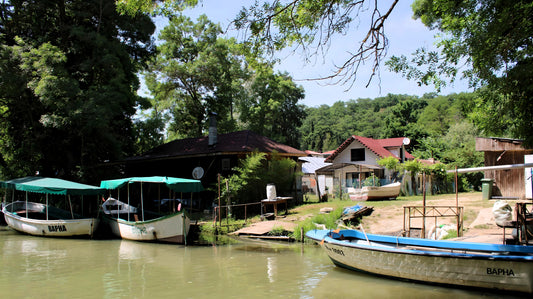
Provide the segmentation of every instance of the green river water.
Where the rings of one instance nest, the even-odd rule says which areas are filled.
[[[145,243],[122,240],[59,239],[28,236],[3,228],[0,232],[1,265],[0,278],[0,298],[7,298],[454,298],[502,298],[502,294],[478,291],[464,290],[392,280],[346,270],[334,266],[318,246],[256,241],[239,241],[231,245],[187,246]]]

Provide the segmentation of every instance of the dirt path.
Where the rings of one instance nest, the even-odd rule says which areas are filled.
[[[463,222],[464,232],[464,236],[476,236],[482,234],[496,234],[501,235],[502,231],[495,223],[492,214],[492,205],[495,203],[491,201],[485,201],[480,198],[479,193],[474,194],[462,194],[458,199],[459,206],[464,206],[464,212]],[[410,202],[400,206],[392,206],[379,208],[375,210],[373,214],[363,219],[362,224],[366,231],[370,233],[394,235],[399,233],[403,230],[404,216],[404,206],[422,206],[422,201],[417,202]],[[456,226],[456,220],[452,217],[446,217],[442,218],[438,218],[436,224],[434,218],[426,218],[426,230],[429,231],[433,226],[448,225]],[[456,206],[456,201],[455,196],[451,194],[451,199],[427,200],[427,206]],[[422,227],[420,218],[417,222],[413,222],[413,227]],[[371,206],[371,201],[366,203]]]
[[[464,229],[463,238],[469,241],[476,242],[502,243],[503,239],[503,229],[498,227],[495,223],[492,213],[492,207],[495,201],[490,201],[482,200],[479,193],[466,194],[460,194],[458,199],[459,205],[464,207],[463,226]],[[374,212],[369,216],[364,217],[361,223],[366,233],[393,235],[398,235],[403,231],[404,213],[404,206],[422,206],[422,201],[409,201],[382,207],[375,207]],[[315,215],[313,213],[303,214],[289,215],[278,219],[274,221],[265,221],[256,223],[239,231],[237,234],[264,234],[276,227],[283,227],[285,230],[292,231],[298,222]],[[455,206],[456,202],[455,195],[435,200],[428,200],[426,206]],[[437,222],[437,226],[444,225],[450,225],[456,227],[455,218],[438,218]],[[429,231],[435,224],[433,218],[426,219],[426,231]],[[358,203],[372,208],[372,202]],[[351,204],[355,205],[357,202],[347,202],[347,207]],[[515,204],[513,201],[508,201],[513,208]],[[417,226],[421,227],[421,221]],[[418,223],[413,223],[414,227]]]

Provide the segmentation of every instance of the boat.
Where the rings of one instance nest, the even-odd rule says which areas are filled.
[[[365,201],[370,200],[368,201],[375,200],[391,200],[395,199],[399,196],[401,184],[398,182],[393,183],[381,186],[365,186],[359,189],[349,188],[348,192],[351,200],[356,200]]]
[[[71,196],[81,197],[81,202],[77,206],[83,207],[83,196],[88,195],[94,195],[98,201],[98,196],[104,194],[105,190],[97,187],[64,180],[55,178],[37,177],[25,177],[8,181],[0,182],[0,187],[10,190],[13,190],[12,195],[13,200],[5,204],[2,210],[6,223],[10,228],[22,233],[38,236],[57,237],[92,237],[98,226],[99,222],[98,217],[85,217],[73,212]],[[56,200],[58,196],[64,196],[68,202],[69,210],[65,210],[48,204],[52,199]],[[14,200],[17,191],[25,192],[25,200]],[[29,197],[45,200],[46,204],[34,201],[29,201]]]
[[[143,184],[155,184],[167,186],[170,191],[182,193],[187,192],[197,192],[204,191],[201,182],[197,180],[158,176],[151,177],[135,177],[102,181],[100,186],[105,189],[118,191],[118,198],[109,197],[102,205],[103,218],[113,234],[124,239],[138,241],[153,241],[183,244],[186,240],[190,225],[190,220],[180,201],[168,199],[159,199],[152,201],[145,201],[145,193],[150,196],[149,192],[143,189]],[[127,202],[120,200],[120,189],[127,186],[128,191]],[[139,187],[135,192],[130,192],[130,184],[138,183]],[[140,196],[136,198],[131,197],[130,193],[136,193]],[[157,193],[161,194],[159,187]]]
[[[318,242],[336,266],[340,267],[387,277],[436,284],[527,293],[533,293],[533,247],[529,246],[432,240],[369,234],[353,229],[342,230],[311,230],[306,233],[306,237]]]

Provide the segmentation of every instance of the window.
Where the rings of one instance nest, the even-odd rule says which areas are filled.
[[[223,171],[227,171],[231,170],[230,161],[230,159],[225,158],[227,159],[222,159],[221,163],[222,165],[222,169]]]
[[[365,149],[363,148],[360,148],[356,149],[351,149],[351,161],[365,161]]]

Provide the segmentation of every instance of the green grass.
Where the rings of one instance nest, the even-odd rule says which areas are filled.
[[[395,206],[401,207],[407,205],[411,202],[420,202],[424,199],[422,195],[412,196],[404,197],[406,196],[399,197],[395,200],[385,201],[378,201],[360,202],[347,199],[341,199],[329,197],[328,202],[319,202],[318,197],[314,195],[307,195],[304,199],[304,203],[289,210],[289,216],[299,218],[306,219],[299,222],[294,232],[291,236],[297,240],[301,240],[303,234],[310,230],[318,228],[316,224],[323,224],[328,229],[337,229],[336,222],[340,217],[344,208],[356,205],[356,204],[374,207],[374,213],[379,213],[380,208]],[[235,231],[247,225],[243,220],[227,219],[222,219],[222,227],[215,228],[211,221],[201,227],[202,234],[214,236],[215,234],[222,235]],[[437,201],[440,199],[450,199],[456,195],[450,194],[438,195],[426,196],[426,201]],[[286,235],[289,234],[280,227],[276,227],[269,235]],[[467,209],[464,216],[465,223],[470,219],[475,219],[475,212],[469,213]],[[259,215],[248,218],[247,223],[261,221]],[[319,211],[325,207],[332,208],[333,212],[323,214]]]
[[[326,229],[337,229],[337,224],[336,222],[340,217],[344,208],[336,208],[335,210],[329,213],[323,214],[318,214],[299,223],[293,233],[293,238],[297,240],[302,240],[302,231],[304,235],[307,231],[320,228],[316,225],[322,225],[326,227]]]

